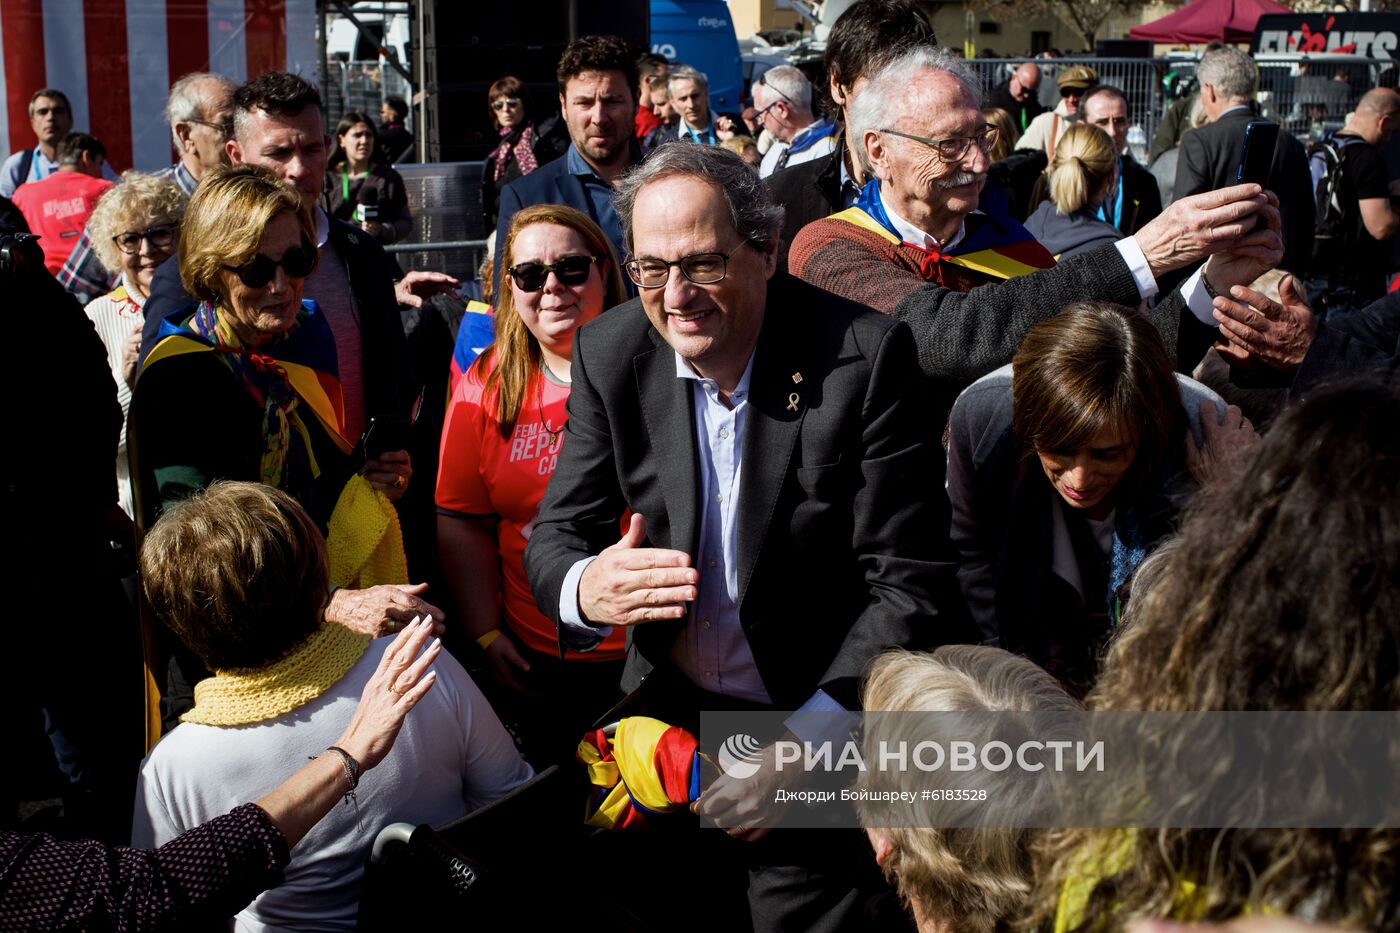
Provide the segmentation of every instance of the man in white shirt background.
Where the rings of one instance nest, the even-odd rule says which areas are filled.
[[[778,169],[807,162],[829,154],[836,148],[836,126],[830,118],[815,118],[812,105],[812,84],[795,66],[784,65],[770,69],[755,82],[752,90],[758,125],[773,135],[777,141],[765,154],[760,167],[760,177],[766,178]]]

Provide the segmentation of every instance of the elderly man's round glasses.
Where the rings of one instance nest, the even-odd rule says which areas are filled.
[[[673,261],[654,259],[640,259],[628,261],[624,266],[630,278],[641,288],[652,289],[664,287],[669,280],[671,267],[678,267],[687,280],[698,285],[714,284],[723,280],[727,274],[727,263],[734,251],[728,253],[710,252],[692,254]]]
[[[947,163],[955,163],[961,161],[974,143],[985,153],[995,146],[999,133],[999,128],[991,124],[985,124],[982,133],[972,136],[962,136],[948,137],[937,140],[886,128],[878,131],[919,142],[935,150],[940,161]]]
[[[143,240],[148,241],[156,249],[168,249],[174,241],[177,226],[169,224],[155,225],[142,231],[127,231],[111,237],[113,241],[123,253],[133,255],[137,253]]]

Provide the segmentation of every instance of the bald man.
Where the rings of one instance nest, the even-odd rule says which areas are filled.
[[[1383,150],[1400,125],[1400,93],[1391,88],[1375,88],[1364,95],[1342,129],[1330,137],[1340,156],[1336,197],[1342,208],[1341,232],[1329,240],[1319,241],[1319,268],[1329,270],[1328,309],[1360,308],[1384,295],[1392,238],[1400,229],[1400,214],[1391,198],[1399,182],[1389,179]]]
[[[993,88],[986,97],[986,106],[1001,108],[1011,114],[1019,132],[1024,132],[1034,118],[1046,110],[1038,101],[1038,93],[1042,78],[1040,68],[1032,62],[1025,62],[1018,67],[1009,79]]]

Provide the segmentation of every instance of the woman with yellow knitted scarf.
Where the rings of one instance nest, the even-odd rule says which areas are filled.
[[[407,473],[357,475],[345,421],[335,337],[316,303],[302,300],[302,287],[319,258],[311,215],[299,192],[264,169],[242,165],[206,176],[192,200],[181,228],[179,258],[182,283],[199,302],[164,315],[158,340],[142,366],[132,402],[130,439],[141,526],[149,529],[162,509],[217,479],[256,480],[290,493],[328,534],[333,585],[339,588],[327,616],[373,636],[387,632],[420,613],[442,616],[407,587],[408,573],[394,502],[407,484]],[[164,679],[168,651],[147,627],[147,659],[153,673],[149,693]],[[192,656],[176,651],[180,680],[189,685],[206,673]],[[187,697],[168,697],[171,715],[188,706]],[[150,722],[149,740],[159,736],[158,724]],[[382,584],[397,585],[369,593],[360,591]]]

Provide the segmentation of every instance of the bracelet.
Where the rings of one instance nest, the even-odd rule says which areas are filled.
[[[355,758],[342,748],[333,745],[328,747],[326,751],[335,753],[340,756],[349,787],[343,798],[347,804],[353,804],[356,814],[357,826],[363,831],[356,791],[361,771],[361,766]],[[309,756],[310,761],[320,756]]]
[[[337,753],[342,759],[349,783],[351,793],[357,788],[361,771],[361,766],[357,760],[341,747],[333,745],[328,747],[327,751]]]
[[[1223,297],[1211,284],[1206,273],[1203,269],[1199,280],[1208,296],[1212,299]]]
[[[495,628],[483,634],[476,639],[477,643],[483,651],[487,650],[502,634],[501,628]]]

